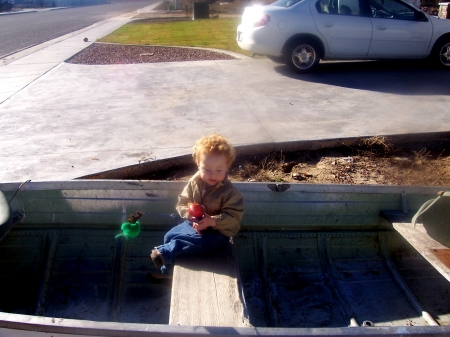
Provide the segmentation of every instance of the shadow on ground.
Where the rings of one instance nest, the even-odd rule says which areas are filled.
[[[275,71],[282,75],[292,78],[308,82],[332,85],[341,87],[364,90],[394,94],[405,95],[450,95],[450,87],[448,84],[450,74],[450,70],[434,68],[424,61],[363,61],[341,62],[330,62],[320,63],[316,72],[309,74],[296,74],[292,72],[284,65],[275,66]]]

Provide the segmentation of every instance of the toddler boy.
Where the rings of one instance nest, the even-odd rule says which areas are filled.
[[[156,267],[163,273],[151,273],[154,278],[170,278],[171,273],[168,269],[177,257],[183,255],[199,255],[221,247],[227,243],[231,237],[239,231],[244,209],[243,197],[227,178],[228,171],[235,158],[235,150],[226,138],[216,134],[212,134],[203,137],[197,141],[193,149],[193,157],[198,167],[198,171],[190,180],[180,195],[176,208],[181,217],[187,219],[164,235],[164,244],[155,247],[150,255]],[[189,220],[188,204],[195,203],[203,205],[205,212],[204,216],[197,222]]]

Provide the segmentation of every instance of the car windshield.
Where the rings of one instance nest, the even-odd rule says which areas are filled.
[[[270,5],[276,6],[283,7],[290,7],[299,2],[303,0],[279,0],[274,2]]]

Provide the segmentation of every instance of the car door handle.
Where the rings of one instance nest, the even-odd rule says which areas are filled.
[[[382,31],[387,29],[387,27],[383,26],[377,26],[377,30],[378,30]]]
[[[324,23],[325,27],[331,27],[334,25],[331,23],[325,23],[325,25]]]

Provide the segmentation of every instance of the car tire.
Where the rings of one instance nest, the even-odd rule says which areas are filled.
[[[319,47],[315,42],[306,40],[301,40],[291,44],[286,53],[285,58],[285,63],[294,71],[298,73],[308,73],[314,70],[317,66],[320,60]]]
[[[436,43],[431,53],[431,59],[434,64],[439,67],[443,69],[450,69],[450,37],[444,37],[446,38],[439,39]]]

